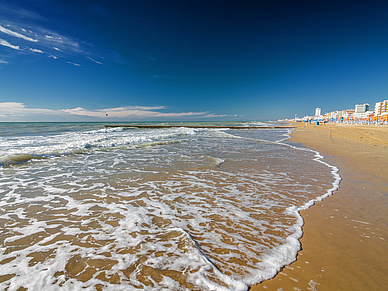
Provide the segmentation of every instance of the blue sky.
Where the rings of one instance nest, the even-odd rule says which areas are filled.
[[[111,1],[0,0],[0,121],[104,121],[107,113],[110,121],[165,120],[265,120],[313,114],[316,107],[321,107],[323,112],[352,108],[357,103],[369,102],[373,108],[375,102],[388,99],[388,1],[186,1]]]

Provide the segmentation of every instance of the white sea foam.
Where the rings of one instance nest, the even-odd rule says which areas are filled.
[[[315,202],[320,201],[333,194],[334,191],[338,190],[341,179],[338,168],[327,163],[322,160],[324,157],[319,152],[306,148],[298,147],[288,143],[282,142],[286,140],[290,137],[289,134],[293,131],[289,130],[282,135],[286,138],[274,141],[252,138],[245,138],[247,139],[276,144],[283,145],[297,150],[313,152],[314,156],[313,160],[326,166],[331,169],[331,173],[334,177],[334,181],[331,188],[327,189],[327,192],[308,201],[304,204],[298,207],[296,206],[291,206],[286,209],[286,213],[295,216],[297,220],[294,226],[294,232],[285,239],[287,243],[275,248],[265,255],[261,262],[257,266],[259,271],[256,276],[253,277],[246,281],[250,285],[272,278],[279,272],[281,268],[295,261],[297,252],[300,250],[300,244],[299,240],[302,236],[302,227],[304,223],[303,219],[300,213],[301,210],[305,210],[312,206]],[[239,135],[238,138],[242,138]]]
[[[0,284],[0,289],[16,290],[21,287],[40,290],[94,290],[98,284],[105,290],[127,290],[132,286],[146,290],[247,290],[249,285],[271,277],[283,266],[294,260],[298,250],[303,221],[298,211],[329,195],[338,187],[339,179],[337,169],[326,164],[318,153],[281,141],[284,130],[242,131],[218,130],[196,130],[178,128],[169,130],[126,130],[74,132],[39,137],[27,136],[17,147],[17,141],[8,139],[10,149],[23,152],[32,148],[47,147],[47,152],[52,152],[53,147],[64,148],[73,142],[90,145],[85,155],[73,155],[45,160],[32,166],[6,167],[0,169],[0,219],[4,226],[0,229],[2,238],[0,274],[9,274],[10,278]]]
[[[186,135],[194,135],[197,130],[188,128],[174,128],[163,131],[153,130],[139,132],[138,130],[127,130],[123,131],[123,128],[109,128],[104,129],[79,132],[63,133],[59,135],[37,136],[29,136],[16,139],[13,138],[7,139],[0,145],[0,166],[3,166],[15,163],[21,163],[36,159],[43,159],[60,156],[87,153],[93,150],[97,150],[107,148],[126,147],[136,145],[157,145],[164,142],[174,142],[174,138],[180,137]]]

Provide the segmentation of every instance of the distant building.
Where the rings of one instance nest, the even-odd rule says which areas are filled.
[[[328,119],[335,119],[339,118],[339,111],[333,111],[331,112],[330,112],[326,114]]]
[[[316,108],[315,111],[315,117],[319,117],[321,114],[321,108]]]
[[[345,116],[343,117],[348,118],[354,117],[353,116],[355,112],[355,110],[353,109],[348,109],[346,110],[345,111]]]
[[[369,104],[367,103],[363,103],[365,104],[356,104],[353,116],[355,118],[361,118],[363,119],[368,118],[369,115],[373,114],[373,111],[369,111]]]
[[[340,110],[338,114],[338,116],[341,120],[341,118],[344,119],[348,117],[347,112],[347,110]]]
[[[388,114],[388,100],[385,100],[381,102],[377,102],[375,105],[374,114],[377,115],[383,115]]]
[[[361,113],[365,113],[365,112],[369,111],[369,104],[367,103],[363,103],[365,104],[359,104],[355,105],[355,112],[356,114]]]

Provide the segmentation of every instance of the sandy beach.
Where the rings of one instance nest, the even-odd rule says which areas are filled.
[[[326,193],[338,179],[333,178],[331,167],[315,161],[313,152],[300,149],[303,144],[322,153],[325,162],[338,167],[343,180],[338,191],[301,214],[305,220],[302,248],[296,262],[286,267],[273,279],[251,289],[260,290],[386,290],[387,283],[387,167],[387,127],[375,126],[363,127],[328,125],[319,126],[298,124],[292,139],[298,146],[291,147],[279,142],[290,129],[262,130],[194,130],[190,128],[120,129],[103,130],[100,123],[26,123],[10,124],[3,124],[2,148],[4,164],[0,172],[0,246],[0,290],[126,290],[135,288],[149,290],[246,290],[249,285],[274,275],[281,266],[291,263],[298,249],[303,221],[296,212],[297,208]]]
[[[295,262],[281,270],[276,277],[251,288],[251,290],[380,290],[388,290],[388,264],[388,180],[388,126],[367,126],[328,124],[298,124],[290,141],[302,144],[309,148],[316,150],[326,157],[323,160],[339,168],[342,179],[339,190],[329,197],[301,213],[305,222],[303,229],[304,234],[301,240],[302,249],[299,253]]]

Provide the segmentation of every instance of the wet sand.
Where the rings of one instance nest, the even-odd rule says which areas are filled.
[[[312,124],[298,124],[290,141],[302,144],[321,153],[327,162],[339,168],[342,179],[339,190],[329,197],[306,210],[301,212],[305,222],[303,229],[304,234],[301,240],[302,249],[299,253],[295,262],[281,270],[276,277],[251,288],[251,290],[277,290],[281,291],[296,290],[388,290],[388,137],[388,126],[365,126],[326,124],[317,126]]]

